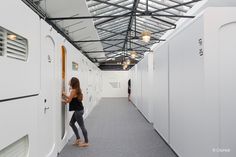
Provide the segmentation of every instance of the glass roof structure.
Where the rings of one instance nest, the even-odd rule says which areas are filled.
[[[48,1],[44,0],[22,0],[33,3],[31,5],[37,6],[44,15],[44,17],[48,23],[53,24],[59,31],[64,36],[76,47],[79,49],[92,61],[99,64],[101,69],[106,69],[109,65],[111,69],[118,66],[123,68],[119,65],[127,59],[131,59],[131,63],[130,67],[135,64],[143,58],[144,54],[151,51],[150,48],[153,44],[166,40],[161,37],[168,31],[176,28],[176,23],[182,18],[193,18],[193,16],[189,16],[186,14],[199,0],[69,0],[71,1],[63,0],[52,0]],[[142,41],[141,37],[142,31],[149,31],[151,37],[149,43]],[[137,55],[135,59],[130,58],[130,51],[135,51]]]
[[[161,38],[167,31],[176,28],[176,22],[181,18],[193,18],[189,16],[185,16],[188,11],[192,8],[195,3],[200,0],[105,0],[87,0],[87,5],[90,12],[92,16],[96,16],[100,18],[94,18],[94,25],[98,32],[100,40],[103,46],[103,49],[109,62],[121,62],[125,60],[125,58],[130,58],[129,51],[135,50],[138,55],[133,62],[134,63],[138,62],[144,55],[144,53],[150,51],[150,47],[154,44],[166,40]],[[151,33],[151,38],[150,42],[146,43],[141,40],[141,34],[145,29]],[[113,61],[112,61],[108,58],[113,58]]]

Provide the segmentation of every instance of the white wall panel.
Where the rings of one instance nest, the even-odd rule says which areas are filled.
[[[135,73],[136,75],[135,70],[135,65],[131,70],[130,68],[129,74],[129,78],[131,82],[131,91],[130,98],[133,103],[135,103],[135,102],[136,94],[135,96],[136,92],[135,89],[136,81]]]
[[[40,77],[40,59],[39,61],[40,55],[40,27],[39,18],[33,11],[20,1],[10,0],[2,2],[0,6],[0,16],[1,14],[0,26],[27,39],[28,41],[28,59],[26,62],[10,58],[0,56],[0,64],[1,62],[0,70],[1,74],[0,89],[0,100],[11,98],[24,96],[39,93],[40,83],[39,85]],[[14,7],[13,11],[9,11],[9,8],[11,8]]]
[[[141,61],[138,65],[137,63],[137,80],[136,84],[137,83],[136,87],[137,93],[137,103],[136,105],[138,109],[142,111],[142,68],[141,70],[142,66],[142,62]]]
[[[199,54],[200,49],[203,49],[203,45],[199,44],[199,40],[204,41],[203,34],[203,20],[202,17],[195,21],[184,30],[178,34],[169,42],[170,64],[170,143],[180,156],[193,156],[191,157],[205,156],[212,157],[217,155],[211,152],[217,142],[218,132],[216,131],[218,127],[216,124],[218,119],[216,116],[217,110],[209,108],[209,104],[205,103],[204,90],[204,57]],[[214,119],[210,119],[207,117],[214,117]]]
[[[153,53],[149,53],[148,56],[148,99],[149,107],[148,111],[149,115],[149,122],[153,122],[154,116],[154,111],[153,96],[153,91],[155,87],[153,89]]]
[[[155,129],[159,132],[166,141],[169,141],[169,90],[169,69],[168,71],[169,65],[168,67],[169,61],[168,62],[169,58],[168,59],[169,54],[168,47],[168,43],[164,43],[166,44],[159,46],[157,51],[154,50],[154,74],[153,83],[154,88],[153,92],[154,110],[155,116],[154,121],[154,125]]]
[[[219,94],[220,98],[219,102],[221,106],[221,122],[220,120],[221,128],[221,143],[220,148],[222,152],[222,157],[233,157],[236,153],[236,137],[231,135],[234,135],[236,131],[236,125],[235,127],[236,118],[235,114],[236,108],[236,99],[235,95],[236,91],[236,82],[235,84],[236,76],[236,67],[235,63],[236,57],[236,43],[235,45],[236,38],[235,33],[236,35],[236,21],[233,23],[229,23],[225,25],[222,26],[219,31],[220,35],[220,39],[219,62],[220,62],[219,69]]]
[[[103,84],[103,88],[102,97],[128,97],[128,82],[129,72],[127,71],[102,71]]]
[[[137,73],[137,65],[135,65],[135,67],[134,65],[130,71],[131,86],[131,100],[136,106],[137,104],[137,100],[138,94],[137,87],[138,85],[137,80],[138,82]]]
[[[206,62],[205,67],[206,71],[205,75],[206,79],[206,91],[207,103],[215,106],[213,109],[217,107],[219,110],[219,145],[213,148],[216,149],[215,153],[219,153],[221,157],[234,157],[236,154],[235,150],[236,146],[235,140],[235,121],[236,117],[235,112],[235,103],[236,105],[235,97],[233,93],[235,93],[235,61],[234,63],[235,55],[235,35],[236,9],[232,7],[233,8],[211,8],[206,11],[205,18],[205,22],[210,21],[210,24],[207,24],[204,26],[206,34],[205,35],[205,50],[207,53],[205,54]],[[211,19],[216,16],[217,18]],[[230,152],[227,151],[230,150]]]
[[[141,111],[148,121],[150,119],[149,114],[149,95],[152,93],[149,93],[149,79],[148,74],[149,76],[148,71],[148,58],[146,55],[145,57],[141,62],[141,80],[142,82],[141,87],[142,91],[141,104],[142,108],[141,106]]]
[[[236,119],[235,112],[235,107],[236,101],[233,95],[236,89],[234,81],[236,77],[235,72],[235,50],[236,16],[236,12],[235,8],[209,8],[192,20],[184,24],[184,26],[173,34],[163,45],[159,45],[155,50],[154,57],[154,64],[153,87],[156,87],[153,91],[154,107],[154,126],[157,130],[177,153],[180,157],[233,157],[236,155],[235,150],[236,146],[234,133],[236,128],[234,124]],[[144,98],[145,85],[143,85],[143,78],[145,59],[137,64],[137,94],[136,99],[138,100],[136,104],[140,111],[145,114],[145,110],[139,97]],[[169,88],[168,85],[168,73],[169,75]],[[169,61],[168,58],[168,50],[169,52]],[[169,90],[169,99],[168,96],[168,88]],[[169,100],[169,109],[168,106],[168,98]],[[169,130],[169,138],[168,135],[168,128]]]
[[[0,151],[4,148],[20,139],[25,136],[28,135],[29,139],[29,156],[32,157],[34,156],[37,157],[39,145],[38,140],[37,131],[38,127],[37,118],[37,106],[39,103],[39,97],[34,97],[30,98],[15,100],[3,102],[0,102],[1,107],[0,112],[0,126],[1,130],[0,139],[1,139],[0,144]]]

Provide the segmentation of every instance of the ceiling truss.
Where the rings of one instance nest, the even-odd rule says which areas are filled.
[[[91,15],[89,16],[78,16],[73,15],[69,16],[53,17],[45,16],[48,15],[37,8],[37,3],[32,0],[22,0],[24,1],[39,14],[71,43],[77,48],[81,50],[91,61],[100,63],[100,68],[102,69],[109,66],[118,66],[113,64],[114,60],[119,63],[130,57],[128,51],[135,50],[138,55],[136,59],[131,60],[132,65],[138,62],[144,55],[144,53],[150,51],[150,46],[165,40],[161,38],[165,32],[176,28],[176,22],[181,18],[195,18],[192,16],[186,15],[187,11],[193,7],[193,5],[202,0],[167,0],[163,1],[153,0],[87,0],[87,5]],[[94,25],[100,39],[79,40],[72,40],[67,32],[63,31],[66,29],[84,21],[89,19],[93,19]],[[83,44],[88,43],[100,43],[103,45],[103,51],[94,50],[94,51],[83,50]],[[140,38],[142,30],[147,30],[151,32],[151,39],[149,43],[143,43]],[[57,22],[66,21],[67,20],[75,20],[74,24],[72,24],[63,28],[58,28]],[[101,53],[105,53],[106,57],[93,57],[87,55],[89,54],[98,54]],[[108,63],[112,57],[112,65]],[[76,29],[70,33],[76,33]]]

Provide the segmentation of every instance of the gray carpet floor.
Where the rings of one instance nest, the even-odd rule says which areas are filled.
[[[176,156],[155,131],[152,125],[145,120],[145,119],[138,111],[134,106],[124,98],[107,98],[101,100],[99,104],[95,107],[91,114],[87,117],[85,121],[85,125],[88,131],[89,139],[90,146],[86,148],[81,148],[71,145],[75,139],[75,137],[72,138],[59,155],[59,157],[176,157]],[[80,135],[82,138],[82,134],[80,130]]]

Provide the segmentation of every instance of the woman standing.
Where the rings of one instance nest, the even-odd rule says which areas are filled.
[[[130,99],[131,89],[131,79],[129,79],[128,82],[128,100],[131,101]]]
[[[74,112],[70,121],[70,125],[72,128],[76,136],[76,140],[73,145],[77,145],[81,147],[86,147],[89,145],[88,142],[88,138],[87,131],[85,127],[83,118],[84,110],[83,103],[82,105],[83,95],[80,87],[80,83],[79,81],[76,77],[72,77],[69,83],[69,84],[71,88],[69,97],[68,95],[67,97],[66,93],[62,93],[64,97],[64,101],[66,104],[69,103],[69,111],[74,111]],[[84,138],[84,142],[82,142],[82,140],[80,138],[77,127],[76,128],[75,123],[76,121],[79,125],[82,131]]]

